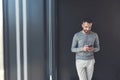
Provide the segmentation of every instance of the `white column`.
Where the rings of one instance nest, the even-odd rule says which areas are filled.
[[[0,0],[0,80],[4,80],[4,70],[3,66],[4,68],[3,63],[3,6],[2,8],[3,4],[2,6],[2,0]]]

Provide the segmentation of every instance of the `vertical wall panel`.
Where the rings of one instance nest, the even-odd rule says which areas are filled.
[[[44,14],[45,16],[44,10],[45,12],[45,7],[44,0],[27,0],[27,41],[28,61],[28,80],[46,80],[46,76],[47,71],[46,68],[47,68],[46,63],[47,61],[46,56],[47,48],[46,50],[45,35],[46,35],[45,28],[45,19]],[[16,28],[15,5],[15,0],[4,0],[4,40],[5,50],[5,68],[6,80],[17,80],[17,69],[16,52]],[[20,79],[24,79],[24,76],[23,71],[24,73],[23,66],[24,66],[23,52],[24,48],[23,47],[23,25],[22,21],[23,17],[22,10],[22,0],[20,0],[20,35],[20,39],[21,51],[20,55],[21,61],[21,74],[22,78]]]
[[[8,43],[9,48],[8,46],[9,50],[8,54],[9,56],[8,55],[9,58],[8,62],[9,64],[9,80],[17,80],[17,70],[16,72],[17,69],[16,62],[17,64],[16,59],[16,30],[15,26],[16,28],[15,14],[15,0],[8,0],[7,5],[8,3],[8,8],[7,6],[8,10],[7,16],[8,18],[8,26],[5,27],[8,27],[8,31],[5,33],[8,33],[8,41],[9,45]]]
[[[46,49],[45,48],[45,33],[44,18],[45,13],[44,12],[44,0],[31,0],[27,1],[27,14],[28,20],[27,18],[28,22],[28,80],[45,80],[46,76],[45,77],[46,68],[45,63],[46,65],[45,61],[46,63],[45,54],[46,56],[45,50],[48,50]]]

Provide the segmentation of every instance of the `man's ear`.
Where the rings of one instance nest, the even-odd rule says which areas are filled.
[[[83,22],[81,25],[83,29]]]
[[[94,23],[90,23],[91,27],[93,24]]]

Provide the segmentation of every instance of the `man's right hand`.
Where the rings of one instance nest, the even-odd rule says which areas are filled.
[[[90,46],[86,45],[83,47],[83,51],[86,51],[84,52],[88,51],[89,47]]]

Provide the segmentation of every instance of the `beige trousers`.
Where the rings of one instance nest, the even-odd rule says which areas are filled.
[[[92,78],[93,73],[94,69],[95,59],[90,59],[92,60],[76,60],[76,67],[79,79],[80,80],[91,80]]]

